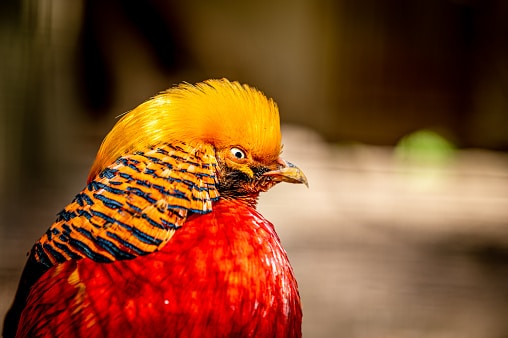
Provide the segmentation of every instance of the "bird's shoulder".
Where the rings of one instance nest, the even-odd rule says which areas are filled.
[[[34,246],[31,253],[32,259],[49,266],[68,260],[86,257],[99,262],[108,262],[120,259],[128,259],[155,251],[168,242],[175,230],[183,226],[190,213],[203,214],[211,211],[213,201],[219,197],[216,185],[215,168],[217,164],[211,148],[204,146],[196,147],[181,143],[176,144],[166,144],[120,157],[116,162],[106,168],[98,175],[75,197],[73,201],[58,214],[57,219]]]

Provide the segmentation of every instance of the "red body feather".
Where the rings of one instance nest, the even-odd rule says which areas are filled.
[[[301,323],[302,315],[296,281],[286,254],[274,230],[273,225],[252,208],[240,201],[222,199],[213,204],[213,210],[210,214],[190,216],[184,227],[176,231],[169,244],[149,255],[108,263],[99,263],[87,258],[69,261],[51,268],[38,280],[31,290],[26,308],[23,312],[18,331],[18,336],[100,337],[104,336],[145,337],[301,337]]]

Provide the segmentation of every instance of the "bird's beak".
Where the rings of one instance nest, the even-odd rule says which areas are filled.
[[[286,182],[290,183],[305,184],[308,188],[308,181],[305,175],[302,170],[293,164],[284,160],[281,158],[278,159],[279,168],[275,170],[269,171],[263,174],[263,176],[269,176],[273,180],[279,182]]]

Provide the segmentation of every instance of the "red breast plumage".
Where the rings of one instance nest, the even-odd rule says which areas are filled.
[[[52,268],[36,283],[28,300],[29,305],[21,321],[28,330],[20,332],[21,336],[44,335],[50,336],[97,337],[117,334],[126,337],[299,337],[302,314],[296,281],[287,257],[271,224],[254,210],[242,203],[230,200],[216,202],[213,212],[202,216],[190,217],[185,226],[174,234],[170,245],[163,247],[160,251],[131,260],[125,260],[104,264],[98,264],[90,259],[70,261]]]

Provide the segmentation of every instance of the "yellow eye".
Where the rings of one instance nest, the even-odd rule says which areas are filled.
[[[232,147],[230,150],[231,154],[236,158],[238,159],[242,159],[246,158],[246,156],[245,152],[241,149],[237,147]]]

